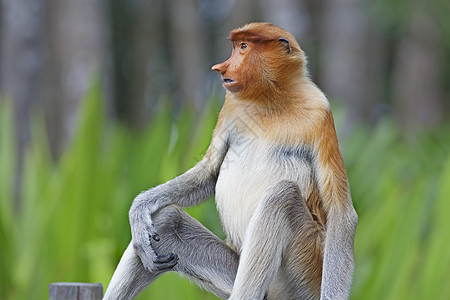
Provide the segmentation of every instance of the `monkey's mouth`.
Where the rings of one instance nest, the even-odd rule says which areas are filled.
[[[240,84],[235,80],[228,77],[222,77],[223,84],[224,88],[228,90],[229,91],[234,92],[238,92],[240,89]]]
[[[232,86],[234,86],[237,82],[237,81],[227,77],[224,77],[222,78],[224,87],[231,91]]]
[[[225,77],[222,79],[224,84],[231,84],[236,82],[236,81],[230,78]]]

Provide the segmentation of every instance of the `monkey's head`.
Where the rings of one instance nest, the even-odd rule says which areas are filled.
[[[303,52],[294,37],[287,31],[277,26],[267,23],[250,23],[231,32],[228,38],[232,43],[233,48],[232,53],[230,58],[224,62],[213,66],[212,69],[221,74],[224,86],[229,92],[236,93],[243,99],[248,99],[279,98],[278,95],[288,95],[292,90],[298,81],[304,77],[306,72],[306,59]]]

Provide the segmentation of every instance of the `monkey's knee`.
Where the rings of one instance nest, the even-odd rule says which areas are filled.
[[[190,238],[197,238],[197,233],[203,233],[206,228],[197,220],[191,216],[181,208],[176,205],[169,205],[159,210],[159,211],[152,215],[152,219],[155,227],[156,232],[161,236],[161,240],[165,237],[170,239],[174,241],[185,241]]]
[[[269,189],[274,193],[280,193],[289,196],[293,196],[300,195],[300,190],[297,182],[290,180],[285,179],[280,181],[271,188]]]
[[[305,201],[301,194],[298,184],[296,182],[289,180],[282,180],[266,191],[265,195],[260,204],[259,211],[260,217],[264,220],[279,220],[280,217],[286,220],[290,223],[294,223],[296,224],[301,220],[302,222],[311,220],[312,218]]]
[[[263,205],[264,205],[271,209],[287,207],[300,203],[304,202],[303,198],[302,198],[298,184],[296,182],[289,180],[281,180],[276,184],[272,187],[267,190],[264,197],[263,201]]]
[[[152,219],[156,230],[158,234],[162,234],[168,231],[174,231],[178,228],[182,218],[182,214],[185,213],[179,206],[174,205],[170,205],[162,208],[152,215]]]

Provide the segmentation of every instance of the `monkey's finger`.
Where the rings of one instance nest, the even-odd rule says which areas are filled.
[[[159,270],[170,268],[174,267],[178,262],[178,255],[173,253],[168,253],[170,254],[162,255],[157,255],[156,259],[153,262],[156,268]]]
[[[156,263],[165,263],[175,259],[177,259],[178,256],[176,254],[172,253],[169,253],[165,255],[157,255],[155,260],[153,261]]]
[[[156,233],[155,226],[151,218],[150,214],[145,214],[144,217],[144,223],[146,226],[147,231],[149,232],[151,237],[157,241],[159,240],[159,235]]]
[[[150,218],[148,218],[146,228],[149,233],[149,237],[156,241],[160,241],[160,237],[158,233],[156,233],[155,227],[153,223]]]
[[[141,261],[146,268],[147,270],[151,271],[151,267],[152,265],[151,263],[153,259],[152,258],[151,254],[147,252],[141,244],[134,244],[134,247],[136,252],[141,260]]]

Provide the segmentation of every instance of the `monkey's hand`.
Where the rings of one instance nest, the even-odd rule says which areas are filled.
[[[132,236],[132,243],[137,254],[140,258],[144,266],[148,271],[153,272],[174,267],[178,262],[178,257],[175,253],[170,253],[163,255],[158,255],[151,244],[154,242],[159,242],[160,238],[156,231],[152,220],[151,215],[158,210],[155,201],[148,201],[148,199],[141,199],[146,196],[141,193],[134,201],[129,213]]]

